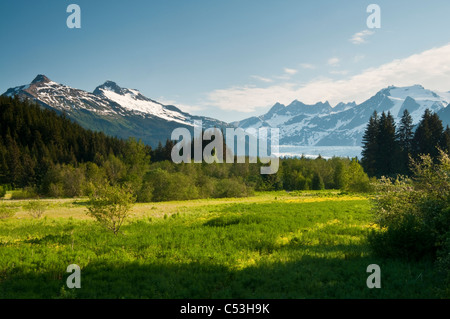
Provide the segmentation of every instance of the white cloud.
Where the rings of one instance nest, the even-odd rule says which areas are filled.
[[[247,113],[255,111],[259,108],[273,105],[280,97],[284,97],[288,100],[295,100],[295,85],[290,83],[285,83],[280,85],[274,85],[267,88],[261,88],[249,86],[239,87],[234,87],[226,89],[219,89],[209,93],[208,96],[209,104],[224,110],[235,111]]]
[[[354,44],[358,44],[367,43],[366,38],[374,34],[374,31],[367,30],[363,30],[363,31],[355,33],[350,39],[350,41]]]
[[[284,68],[284,72],[290,75],[293,75],[297,73],[298,71],[296,69]]]
[[[300,64],[301,67],[305,69],[315,69],[315,66],[311,64],[307,63],[304,63]]]
[[[187,104],[179,103],[174,100],[168,99],[163,98],[165,97],[159,97],[157,101],[162,104],[165,105],[173,105],[175,106],[184,112],[190,113],[192,112],[204,110],[207,108],[205,106],[195,105],[191,105]]]
[[[329,72],[331,73],[329,74],[338,75],[346,75],[350,72],[347,70],[333,70]]]
[[[334,57],[332,58],[331,58],[327,61],[328,65],[332,66],[334,67],[339,66],[340,60],[339,58]]]
[[[257,75],[252,75],[251,77],[257,80],[267,83],[273,82],[273,80],[269,78],[262,77]]]
[[[281,75],[274,76],[275,79],[279,80],[283,80],[285,81],[290,80],[291,77],[297,73],[298,73],[298,69],[284,68],[284,73]]]
[[[372,96],[381,89],[390,85],[403,86],[418,84],[433,90],[450,91],[450,44],[441,47],[428,50],[421,53],[412,55],[403,59],[398,59],[374,68],[367,69],[356,75],[338,80],[323,78],[314,80],[302,85],[287,82],[263,88],[257,87],[245,86],[216,90],[207,95],[208,100],[207,104],[225,110],[244,112],[252,112],[261,108],[266,108],[271,106],[276,102],[288,104],[297,99],[305,103],[314,103],[328,100],[332,105],[340,102],[353,101],[360,103]]]

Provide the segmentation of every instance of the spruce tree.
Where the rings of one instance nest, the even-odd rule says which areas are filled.
[[[413,130],[413,120],[408,110],[405,109],[401,118],[397,132],[396,138],[399,145],[399,152],[398,169],[398,173],[405,175],[409,175],[409,157],[412,151],[412,140],[414,135]]]
[[[449,154],[450,152],[450,128],[447,124],[446,128],[443,133],[440,142],[440,148],[445,152]]]
[[[393,176],[396,172],[396,163],[398,156],[398,145],[396,139],[396,133],[395,122],[393,117],[390,113],[386,114],[383,112],[379,120],[377,140],[378,151],[376,155],[376,163],[375,168],[377,177],[386,176]]]
[[[163,160],[171,161],[171,154],[172,148],[173,148],[175,144],[172,140],[168,139],[167,139],[165,144],[163,154],[164,152]]]
[[[312,179],[312,189],[315,190],[322,190],[325,188],[322,176],[321,175],[319,172],[315,172]]]
[[[378,150],[377,136],[378,136],[379,123],[378,115],[375,110],[373,114],[370,118],[366,129],[362,139],[363,143],[362,158],[361,163],[366,173],[370,176],[376,176],[376,158]]]
[[[421,154],[429,154],[433,159],[437,158],[439,154],[438,147],[440,144],[443,132],[443,126],[441,121],[437,114],[433,113],[428,109],[426,109],[423,116],[421,121],[418,126],[415,132],[412,143],[412,149],[415,157],[417,157]]]

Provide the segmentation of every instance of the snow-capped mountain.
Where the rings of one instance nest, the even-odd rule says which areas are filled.
[[[296,100],[288,105],[277,103],[265,114],[229,124],[212,118],[190,115],[171,105],[164,105],[141,94],[138,90],[123,88],[111,81],[107,81],[90,92],[77,89],[52,81],[44,75],[39,75],[29,84],[8,89],[3,95],[32,99],[45,107],[66,115],[86,128],[103,132],[109,135],[125,138],[133,136],[154,147],[160,142],[164,142],[175,128],[182,127],[192,129],[194,120],[202,120],[204,128],[218,127],[223,129],[227,127],[252,128],[271,127],[280,129],[280,145],[309,146],[361,146],[362,136],[370,117],[375,110],[379,113],[389,111],[398,123],[405,109],[409,111],[415,125],[419,122],[426,108],[430,109],[441,117],[445,125],[450,124],[450,110],[447,106],[450,101],[450,92],[434,92],[419,85],[404,87],[390,86],[381,90],[363,103],[339,103],[333,107],[327,102],[308,105]]]
[[[446,108],[450,101],[450,92],[441,93],[430,91],[419,85],[406,87],[400,87],[390,86],[380,91],[364,102],[358,105],[354,102],[348,103],[340,103],[333,107],[327,102],[323,103],[319,102],[313,105],[307,105],[296,100],[287,106],[277,103],[266,114],[231,123],[233,126],[243,128],[276,127],[280,128],[280,145],[317,146],[361,146],[362,136],[367,125],[369,119],[375,110],[380,114],[384,111],[392,114],[398,123],[404,110],[408,109],[413,119],[414,124],[418,123],[427,108],[439,114],[450,110]]]
[[[35,101],[47,108],[63,113],[86,128],[103,132],[110,135],[125,138],[133,136],[154,147],[160,142],[164,143],[174,129],[180,127],[193,128],[193,120],[203,120],[203,127],[227,127],[227,123],[210,118],[191,115],[182,111],[173,105],[165,105],[144,96],[137,90],[133,89],[122,88],[112,81],[107,81],[96,88],[92,93],[77,89],[52,81],[44,75],[38,75],[30,84],[8,89],[3,95],[12,96],[17,95],[22,98],[27,98]]]

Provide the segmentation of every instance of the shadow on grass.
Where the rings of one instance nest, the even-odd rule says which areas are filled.
[[[36,269],[32,272],[19,266],[0,276],[0,298],[65,298],[69,297],[93,299],[100,298],[119,298],[180,299],[189,298],[196,299],[251,298],[282,299],[350,298],[354,299],[365,298],[435,298],[439,280],[432,271],[429,264],[417,264],[413,265],[396,261],[376,260],[370,257],[357,257],[347,260],[340,258],[321,258],[304,256],[295,261],[268,263],[262,263],[239,270],[212,263],[197,262],[185,263],[146,263],[145,261],[115,264],[110,262],[93,261],[81,270],[81,289],[67,289],[66,280],[69,274],[65,273],[65,265],[53,270]],[[382,272],[382,289],[367,289],[366,280],[370,274],[366,272],[367,266],[374,263],[379,264]]]
[[[74,200],[74,201],[70,203],[75,206],[80,206],[84,207],[88,205],[89,203],[89,199],[84,199],[82,200]]]

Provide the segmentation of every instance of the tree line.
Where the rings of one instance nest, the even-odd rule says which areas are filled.
[[[68,197],[89,196],[103,184],[125,186],[140,202],[219,197],[238,197],[251,195],[253,191],[342,189],[348,191],[369,191],[369,179],[356,159],[342,158],[325,159],[321,157],[314,159],[302,158],[284,158],[280,160],[280,168],[276,174],[260,175],[261,163],[239,163],[188,163],[176,164],[172,162],[170,156],[174,141],[168,140],[154,149],[133,138],[125,140],[107,136],[103,133],[86,130],[66,117],[27,101],[1,96],[0,101],[0,183],[3,189],[26,188],[28,193],[23,196]]]
[[[375,110],[370,118],[363,137],[363,147],[361,163],[366,173],[370,176],[374,176],[378,178],[382,176],[411,175],[410,159],[417,159],[422,154],[429,154],[434,160],[439,156],[439,148],[445,152],[450,152],[450,129],[448,126],[444,129],[442,122],[438,115],[426,109],[419,124],[414,129],[413,120],[409,112],[405,109],[403,114],[397,126],[393,117],[389,111],[387,114],[383,111],[380,117]]]

